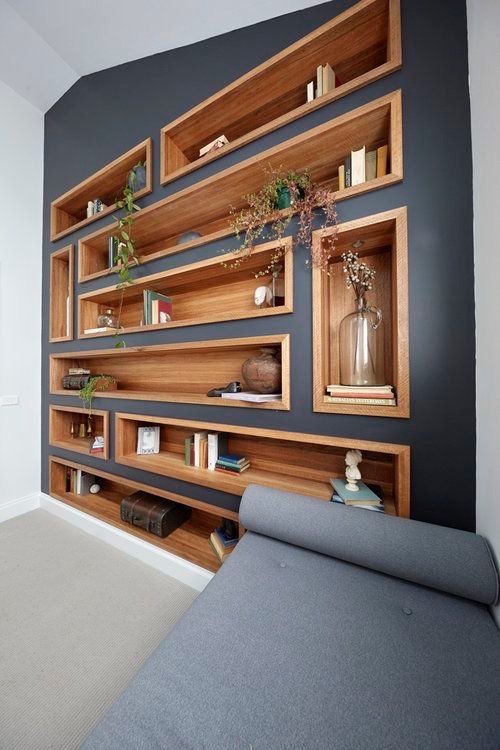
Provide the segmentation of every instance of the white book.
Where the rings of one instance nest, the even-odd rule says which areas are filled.
[[[281,400],[283,394],[266,394],[250,391],[246,392],[242,391],[238,393],[225,393],[221,394],[221,398],[226,398],[232,400],[238,400],[250,402],[261,403],[271,401]]]
[[[319,97],[323,95],[323,68],[320,64],[317,68],[316,87],[316,97]]]
[[[84,329],[84,334],[89,334],[107,332],[111,332],[115,333],[118,329],[116,329],[112,327],[98,327],[96,328]]]
[[[218,457],[218,433],[208,433],[208,469],[212,471],[215,470],[215,465],[217,461]]]
[[[315,80],[311,81],[307,84],[307,102],[313,101],[314,99],[314,81]]]
[[[361,392],[365,389],[367,391],[380,393],[381,394],[386,393],[392,395],[393,390],[393,386],[389,385],[379,386],[349,386],[337,384],[332,384],[327,386],[326,390],[329,392],[336,391],[341,392],[345,392],[347,396],[349,392],[354,392],[356,393]]]
[[[207,437],[207,433],[208,432],[204,431],[194,433],[194,467],[200,467],[200,443],[202,439]]]
[[[364,145],[362,148],[356,151],[351,151],[351,184],[352,186],[364,183],[366,180],[366,174],[365,170],[366,162],[366,149]]]

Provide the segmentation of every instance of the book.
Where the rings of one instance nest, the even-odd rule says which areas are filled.
[[[231,462],[227,462],[221,459],[218,459],[216,466],[220,468],[227,468],[238,472],[250,467],[250,462],[247,458],[242,464],[236,464]]]
[[[350,397],[324,396],[324,403],[342,404],[343,403],[357,405],[370,405],[375,406],[379,405],[384,406],[396,406],[396,402],[395,398],[366,398]]]
[[[116,333],[117,329],[112,327],[106,326],[102,327],[100,327],[94,328],[84,329],[84,334],[104,333],[105,332]]]
[[[307,102],[314,100],[314,81],[310,81],[307,85],[306,91],[307,97]]]
[[[368,181],[376,178],[377,174],[377,150],[372,150],[367,152],[366,151],[365,162],[365,175],[366,181]]]
[[[184,442],[185,450],[185,464],[188,466],[192,465],[191,463],[192,447],[194,451],[194,434],[193,434],[185,438]]]
[[[200,468],[208,468],[208,437],[203,437],[200,442]]]
[[[219,149],[220,148],[229,143],[229,141],[226,136],[223,134],[204,146],[199,150],[199,155],[200,157],[206,154]]]
[[[93,442],[90,448],[90,452],[93,453],[100,453],[104,451],[104,437],[102,436],[95,436],[93,440]]]
[[[316,98],[317,98],[323,95],[323,69],[322,65],[317,66],[316,79]]]
[[[322,66],[322,93],[325,94],[335,89],[336,79],[334,71],[329,63]]]
[[[155,425],[153,426],[142,426],[138,428],[137,441],[137,455],[155,454],[159,454],[160,434],[160,425]]]
[[[346,488],[347,482],[345,479],[333,478],[330,481],[336,494],[342,499],[345,505],[358,505],[360,504],[374,506],[378,506],[382,505],[381,498],[374,493],[362,480],[357,483],[358,489],[357,491],[351,491]]]
[[[200,467],[200,444],[202,439],[207,439],[207,432],[203,431],[194,433],[194,467]]]
[[[247,470],[250,466],[250,464],[245,466],[240,469],[232,468],[225,466],[220,465],[217,463],[215,467],[216,472],[224,473],[230,475],[237,475]]]
[[[90,369],[82,368],[74,367],[76,368],[68,368],[68,374],[71,375],[90,375]]]
[[[328,394],[333,397],[348,398],[360,398],[375,399],[379,398],[386,399],[393,399],[394,395],[392,391],[381,391],[383,392],[371,391],[368,387],[366,391],[360,386],[358,390],[348,391],[337,389],[328,390]]]
[[[214,531],[209,538],[209,543],[212,549],[220,561],[223,562],[228,556],[232,551],[232,547],[228,549],[224,548],[220,543]]]
[[[170,297],[151,290],[147,289],[143,291],[143,319],[144,325],[151,325],[168,322],[172,319],[172,300]]]
[[[388,146],[384,145],[377,149],[377,167],[376,176],[379,177],[387,175],[388,153]]]
[[[216,535],[219,541],[224,548],[232,547],[235,546],[238,541],[238,531],[235,525],[233,525],[234,527],[231,534],[227,535],[224,531],[224,527],[219,527],[215,529],[213,533]]]
[[[351,186],[351,156],[347,156],[344,162],[345,182],[345,188],[347,188]]]
[[[231,454],[223,453],[225,454],[220,453],[218,459],[218,460],[223,461],[234,464],[241,465],[248,461],[247,457],[236,454]]]
[[[283,394],[264,394],[253,391],[241,391],[237,393],[225,393],[221,394],[221,398],[226,398],[232,400],[240,400],[249,402],[260,403],[271,401],[281,400]]]
[[[341,391],[346,394],[360,391],[372,393],[384,394],[386,393],[392,396],[393,390],[393,385],[367,386],[351,385],[331,384],[326,387],[327,392],[336,391]]]
[[[208,464],[207,468],[212,471],[215,470],[215,466],[218,459],[219,455],[227,452],[227,442],[228,444],[227,434],[223,433],[208,433]]]
[[[338,189],[342,191],[345,187],[345,165],[343,164],[338,167],[338,183],[339,181]]]
[[[363,147],[355,151],[351,151],[351,184],[352,186],[364,183],[365,181],[365,156],[366,150],[364,145]]]
[[[95,482],[95,477],[80,469],[76,470],[76,494],[80,495],[84,495],[90,493],[90,488]]]

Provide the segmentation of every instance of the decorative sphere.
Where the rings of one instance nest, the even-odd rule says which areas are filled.
[[[90,493],[92,494],[96,494],[99,493],[100,489],[101,489],[99,484],[98,483],[94,483],[96,484],[91,485],[90,489]]]

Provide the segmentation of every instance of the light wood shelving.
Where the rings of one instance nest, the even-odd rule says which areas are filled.
[[[133,347],[50,354],[50,393],[61,396],[78,395],[78,391],[62,390],[62,379],[70,366],[90,369],[92,374],[109,374],[116,378],[118,385],[117,390],[94,393],[97,397],[155,401],[282,410],[290,410],[289,337],[288,333],[276,335]],[[207,392],[214,387],[222,386],[233,380],[242,380],[241,367],[246,358],[259,354],[261,347],[274,347],[281,352],[282,376],[282,398],[263,403],[253,403],[205,396]]]
[[[409,418],[408,287],[407,211],[405,207],[339,224],[338,236],[330,266],[330,276],[318,269],[313,269],[313,407],[315,412],[323,412]],[[347,289],[342,268],[341,254],[350,250],[356,251],[376,272],[372,291],[367,294],[368,301],[382,310],[384,325],[386,383],[395,386],[396,407],[327,403],[325,399],[327,385],[340,382],[338,333],[341,319],[355,310],[353,289]],[[328,244],[332,230],[314,232],[313,242]],[[352,247],[357,242],[364,243],[359,247]]]
[[[55,498],[73,507],[160,548],[213,572],[219,569],[220,563],[210,546],[208,540],[211,533],[224,519],[232,520],[238,523],[238,513],[194,499],[121,477],[77,463],[56,457],[49,456],[49,469],[50,495]],[[193,508],[191,518],[163,539],[122,521],[120,517],[120,503],[123,498],[136,491],[143,491]],[[77,495],[66,491],[66,472],[68,468],[81,469],[95,476],[101,487],[99,494]]]
[[[284,282],[285,300],[283,305],[259,309],[254,304],[255,287],[269,283],[271,276],[255,278],[256,273],[268,267],[277,252],[277,242],[265,243],[257,247],[249,258],[236,269],[224,268],[221,261],[230,262],[239,254],[220,255],[202,261],[137,279],[134,284],[125,290],[120,319],[121,333],[129,333],[175,327],[288,313],[293,311],[293,257],[290,238],[285,238],[279,242],[283,257],[277,262],[284,267],[281,276]],[[84,334],[85,330],[97,327],[97,316],[107,308],[120,310],[121,292],[115,285],[78,296],[78,338],[90,338],[113,335],[108,332]],[[143,292],[147,288],[171,296],[173,301],[173,320],[167,323],[144,326],[140,325],[143,315]]]
[[[117,463],[240,496],[249,484],[259,484],[308,495],[329,501],[332,494],[331,477],[343,477],[345,472],[345,454],[347,449],[360,449],[364,455],[361,469],[364,481],[381,486],[387,513],[409,517],[409,447],[402,445],[238,426],[123,413],[116,413],[115,418],[115,459]],[[252,464],[248,470],[234,477],[208,469],[186,466],[184,460],[184,438],[199,430],[228,433],[228,452],[247,456]],[[136,455],[137,430],[140,425],[160,425],[160,454]]]
[[[161,183],[165,184],[241,146],[394,71],[401,67],[400,0],[363,0],[260,65],[164,127],[161,132]],[[316,67],[329,62],[341,83],[334,90],[310,102],[306,101],[306,84],[316,78]],[[217,151],[199,158],[199,149],[223,133],[231,142]]]
[[[237,210],[245,205],[244,196],[259,189],[266,180],[266,171],[270,168],[301,171],[308,170],[314,182],[335,191],[338,201],[401,181],[403,176],[401,92],[397,91],[382,97],[286,141],[204,180],[200,181],[149,206],[137,213],[134,220],[133,235],[141,263],[188,249],[230,235],[232,231],[229,221],[231,205]],[[338,167],[353,148],[357,149],[364,145],[370,150],[384,144],[389,146],[389,174],[338,191]],[[82,282],[114,272],[108,265],[108,239],[117,229],[113,223],[79,240],[79,281]],[[189,230],[196,230],[201,236],[193,240],[178,243],[181,235]]]
[[[50,284],[49,301],[50,307],[49,318],[49,343],[73,340],[73,276],[74,248],[71,244],[51,254],[50,259]]]
[[[71,424],[78,426],[82,423],[86,429],[88,425],[89,413],[87,409],[75,407],[68,407],[51,404],[49,408],[49,444],[53,446],[95,457],[105,460],[109,459],[109,415],[108,411],[92,409],[91,421],[92,429],[91,436],[79,437],[78,433],[71,435]],[[101,435],[104,439],[104,451],[100,453],[91,453],[90,449],[95,435]]]
[[[136,200],[152,191],[152,139],[148,138],[113,161],[59,197],[51,203],[51,241],[54,241],[103,217],[115,210],[117,197],[121,197],[122,191],[126,184],[128,173],[139,161],[146,162],[146,186],[135,193]],[[86,211],[88,201],[99,198],[106,206],[103,211],[87,219]]]

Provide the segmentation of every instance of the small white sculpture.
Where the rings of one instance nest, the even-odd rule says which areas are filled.
[[[345,475],[347,480],[346,485],[346,489],[353,492],[357,492],[359,489],[357,484],[361,479],[361,474],[358,465],[362,460],[362,453],[356,449],[347,451],[345,459],[346,467]]]
[[[255,289],[254,296],[254,302],[256,306],[260,308],[267,307],[271,306],[272,302],[273,296],[272,288],[268,286],[260,286]]]
[[[100,490],[101,489],[99,484],[98,483],[94,483],[96,484],[91,485],[90,489],[90,493],[93,494],[98,494]]]

